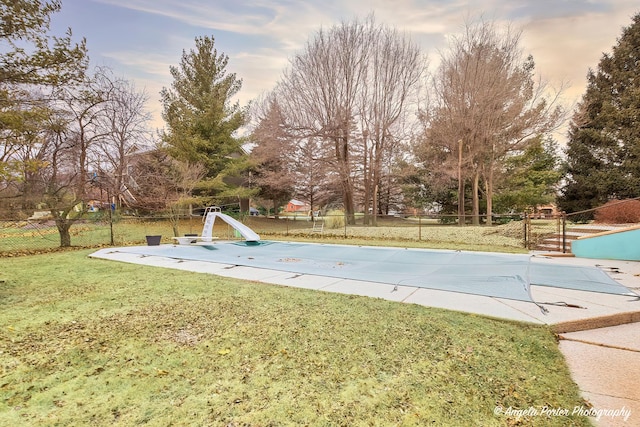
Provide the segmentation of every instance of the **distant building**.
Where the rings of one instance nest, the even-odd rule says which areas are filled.
[[[560,212],[555,204],[548,204],[546,205],[539,205],[534,208],[534,212],[530,216],[534,218],[538,218],[542,219],[547,218],[553,218],[557,216]]]
[[[293,213],[298,212],[307,212],[311,210],[310,205],[304,202],[297,200],[293,199],[291,200],[290,200],[286,206],[284,211]]]

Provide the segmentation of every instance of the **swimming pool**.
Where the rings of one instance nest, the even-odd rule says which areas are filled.
[[[508,254],[405,248],[375,247],[289,242],[261,241],[257,242],[221,242],[203,245],[171,245],[128,247],[118,248],[116,251],[143,256],[154,256],[182,260],[201,261],[305,274],[432,289],[523,301],[534,302],[529,288],[534,285],[639,297],[599,268],[569,265],[555,265],[539,262],[535,256],[524,254]]]

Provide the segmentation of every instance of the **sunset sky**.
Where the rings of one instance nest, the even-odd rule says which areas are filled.
[[[408,33],[423,50],[435,67],[441,52],[447,49],[447,39],[464,29],[465,22],[479,17],[522,30],[521,46],[525,54],[533,54],[538,75],[555,87],[563,83],[570,85],[564,95],[564,103],[572,106],[584,92],[587,70],[596,68],[603,52],[610,52],[625,27],[631,25],[631,17],[640,11],[637,0],[372,0],[95,0],[63,0],[62,11],[53,17],[52,30],[58,33],[71,26],[75,40],[86,38],[92,65],[108,65],[118,75],[133,81],[138,89],[146,91],[149,96],[149,108],[154,117],[154,126],[161,127],[159,91],[171,85],[170,66],[178,64],[183,51],[192,49],[197,36],[214,36],[218,53],[225,53],[229,58],[228,72],[234,72],[244,83],[238,99],[242,105],[273,88],[292,55],[303,50],[305,44],[320,29],[374,13],[376,21]]]

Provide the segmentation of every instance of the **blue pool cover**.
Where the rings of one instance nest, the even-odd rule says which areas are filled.
[[[530,285],[536,285],[638,297],[603,271],[595,267],[549,264],[532,261],[532,256],[524,254],[503,254],[405,248],[373,247],[261,241],[257,242],[223,242],[207,245],[166,245],[117,248],[120,252],[185,260],[202,261],[283,271],[299,274],[307,274],[457,292],[531,302]]]

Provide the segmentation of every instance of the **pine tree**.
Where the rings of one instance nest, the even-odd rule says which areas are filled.
[[[86,44],[84,39],[78,44],[73,44],[71,29],[68,29],[64,37],[58,37],[48,34],[51,15],[61,10],[62,4],[60,0],[45,1],[15,0],[0,0],[0,43],[3,47],[0,53],[0,85],[4,86],[17,84],[50,85],[59,85],[72,81],[78,81],[82,79],[88,63]]]
[[[73,43],[71,28],[61,38],[50,34],[50,17],[61,10],[62,4],[60,0],[45,1],[21,0],[0,0],[0,200],[21,198],[20,209],[30,209],[37,201],[32,199],[28,184],[29,176],[34,174],[48,162],[33,158],[32,153],[38,150],[43,131],[51,114],[51,101],[59,99],[59,94],[48,89],[82,81],[89,61],[84,39],[78,43]],[[1,200],[0,206],[18,206]]]
[[[560,157],[556,150],[557,142],[550,138],[543,140],[539,138],[526,148],[523,153],[511,157],[505,161],[504,175],[497,193],[495,203],[498,212],[523,212],[529,208],[553,202],[561,176],[559,169]]]
[[[604,54],[596,71],[589,70],[587,89],[575,114],[570,127],[568,144],[566,152],[567,160],[565,165],[567,177],[566,184],[559,199],[560,208],[568,212],[575,212],[594,208],[613,198],[628,198],[640,196],[640,99],[640,13],[632,17],[632,24],[624,29],[611,54]]]
[[[202,164],[206,170],[206,176],[209,180],[209,192],[219,192],[227,188],[223,178],[236,172],[237,160],[242,152],[241,146],[242,140],[236,136],[236,132],[245,122],[246,110],[239,107],[238,102],[232,103],[231,99],[240,91],[242,83],[234,74],[227,74],[228,57],[215,49],[213,37],[196,37],[196,49],[188,52],[183,51],[182,58],[179,66],[169,68],[174,80],[171,89],[164,88],[161,92],[163,107],[163,117],[168,127],[163,136],[163,140],[168,146],[169,153],[176,159],[193,163]]]

